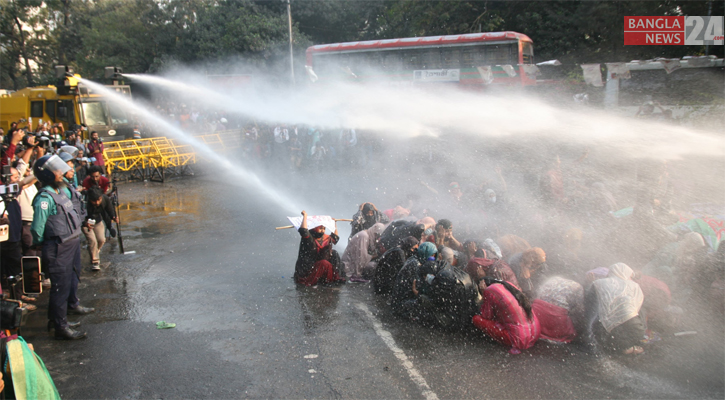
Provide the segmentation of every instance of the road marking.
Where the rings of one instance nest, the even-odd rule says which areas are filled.
[[[406,370],[413,381],[420,389],[426,400],[438,400],[437,396],[431,389],[423,377],[408,358],[402,349],[398,347],[392,336],[392,334],[383,328],[382,324],[372,313],[364,303],[357,303],[356,306],[365,313],[372,322],[375,332],[379,336],[398,359]]]

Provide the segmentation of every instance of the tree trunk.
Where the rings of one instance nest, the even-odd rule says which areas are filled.
[[[63,5],[63,26],[62,30],[61,41],[59,44],[59,61],[61,65],[67,65],[67,58],[66,51],[67,41],[62,39],[66,37],[69,27],[70,18],[69,1],[67,0],[60,0]]]
[[[27,85],[30,87],[34,86],[33,75],[32,77],[32,72],[29,61],[30,61],[27,54],[26,46],[24,38],[24,34],[20,20],[15,16],[15,21],[17,26],[19,30],[19,41],[21,54],[25,62],[26,71]]]

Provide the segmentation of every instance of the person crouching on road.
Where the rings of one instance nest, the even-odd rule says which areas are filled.
[[[475,327],[481,330],[495,340],[512,348],[508,351],[513,355],[533,346],[540,336],[540,324],[537,317],[533,312],[530,301],[520,289],[508,282],[487,277],[483,277],[486,286],[482,293],[483,298],[480,315],[474,316],[472,321]]]
[[[85,337],[87,333],[74,330],[80,323],[67,321],[67,314],[87,314],[96,310],[81,306],[77,294],[80,272],[80,243],[81,223],[86,215],[82,207],[80,194],[66,183],[63,175],[71,169],[58,155],[46,155],[37,160],[33,168],[35,177],[44,185],[33,201],[34,216],[31,230],[34,246],[38,247],[42,246],[42,263],[47,266],[51,281],[49,304],[49,328],[55,327],[55,337],[59,339],[79,339]]]
[[[88,193],[87,210],[87,217],[83,224],[82,229],[88,243],[88,250],[92,264],[91,269],[94,271],[100,271],[100,251],[106,241],[105,232],[107,227],[113,229],[111,223],[118,221],[114,208],[110,199],[103,193],[99,187],[95,186],[90,188]]]
[[[340,269],[341,264],[339,254],[331,247],[339,241],[339,237],[336,229],[331,235],[325,235],[325,227],[321,225],[308,230],[307,223],[307,215],[306,211],[302,211],[303,219],[298,231],[301,237],[298,258],[296,263],[294,276],[295,282],[307,286],[313,286],[319,283],[345,283],[345,278]]]

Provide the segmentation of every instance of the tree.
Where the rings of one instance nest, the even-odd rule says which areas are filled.
[[[16,49],[7,52],[8,55],[17,55],[21,59],[25,69],[24,73],[28,85],[33,87],[34,83],[33,74],[31,63],[36,61],[32,59],[32,47],[28,44],[29,30],[33,30],[36,20],[33,15],[42,4],[42,0],[21,0],[13,1],[3,0],[0,3],[1,12],[0,17],[0,33],[2,36],[3,47],[13,47]],[[17,59],[10,59],[9,62],[16,62]]]

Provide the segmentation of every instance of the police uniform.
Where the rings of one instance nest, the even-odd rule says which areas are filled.
[[[57,191],[50,186],[46,186],[41,189],[33,200],[34,218],[31,227],[34,245],[42,244],[42,262],[46,266],[51,282],[49,309],[49,320],[54,323],[56,329],[68,327],[67,314],[68,308],[79,308],[79,300],[77,296],[77,289],[81,271],[81,248],[80,243],[81,225],[85,218],[85,211],[80,194],[71,185]]]

